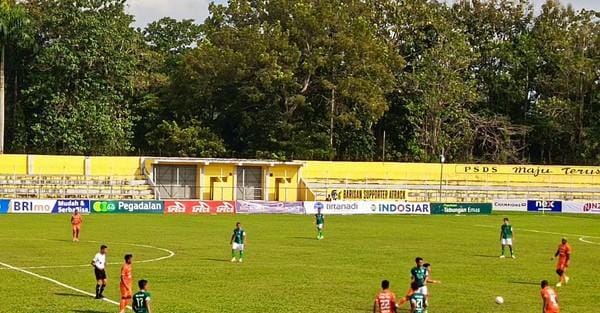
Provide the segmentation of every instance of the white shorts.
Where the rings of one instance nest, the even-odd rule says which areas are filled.
[[[318,230],[322,230],[324,225],[322,224],[317,224],[317,228]]]
[[[428,290],[427,286],[421,286],[423,287],[419,287],[419,289],[415,292],[420,293],[426,296],[428,295]]]
[[[513,243],[512,242],[512,238],[507,238],[509,239],[502,239],[501,242],[502,240],[502,245],[511,245],[511,247]]]
[[[232,248],[233,250],[242,251],[244,250],[244,244],[233,243],[232,246]]]

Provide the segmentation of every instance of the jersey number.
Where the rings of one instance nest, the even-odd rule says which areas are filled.
[[[380,308],[382,311],[385,310],[390,310],[391,305],[390,300],[386,299],[381,299],[379,303],[380,303]]]
[[[144,306],[144,301],[146,301],[142,298],[137,298],[135,299],[136,301],[136,307],[139,308],[143,308]]]

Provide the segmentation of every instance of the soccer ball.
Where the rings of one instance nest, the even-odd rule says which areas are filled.
[[[495,302],[498,304],[503,304],[504,302],[504,301],[503,297],[499,296],[498,295],[495,299]]]

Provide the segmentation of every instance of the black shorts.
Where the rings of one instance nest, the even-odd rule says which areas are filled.
[[[107,278],[106,273],[104,269],[101,269],[95,268],[94,271],[96,279],[97,280],[102,280]]]

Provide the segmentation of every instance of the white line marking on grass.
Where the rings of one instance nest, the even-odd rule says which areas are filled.
[[[167,249],[153,246],[149,245],[138,244],[126,243],[114,243],[108,242],[105,244],[127,245],[146,248],[159,250],[168,253],[166,256],[159,257],[151,259],[145,260],[136,261],[135,263],[146,263],[155,262],[167,259],[175,256],[175,252]],[[43,269],[66,268],[77,268],[90,267],[90,264],[85,264],[83,265],[61,265],[43,266],[39,266],[19,267],[22,269]],[[122,263],[116,262],[110,262],[106,265],[117,265]],[[103,243],[98,241],[83,241],[81,242],[96,243]],[[42,241],[52,241],[47,239],[36,239]],[[10,268],[4,267],[5,268],[0,268],[0,270],[6,270]]]
[[[1,265],[9,269],[27,274],[35,277],[55,284],[60,286],[82,294],[92,297],[96,296],[91,293],[85,291],[63,283],[48,277],[40,275],[24,269],[20,268],[1,262],[0,261],[0,265]],[[116,301],[106,298],[101,299],[114,305],[120,305],[120,303]],[[127,309],[132,309],[129,305]]]
[[[589,238],[595,238],[600,239],[600,237],[596,236],[591,236],[578,234],[562,233],[556,232],[542,231],[529,229],[521,228],[516,228],[517,231],[523,231],[537,233],[550,234],[566,236],[578,237]],[[479,225],[473,225],[477,227],[494,228],[498,228],[495,226],[477,224]]]
[[[600,245],[600,243],[589,241],[584,239],[584,238],[589,237],[591,236],[584,236],[586,237],[581,237],[580,236],[579,241],[590,244],[596,245]]]

